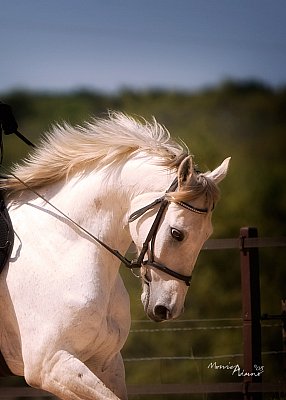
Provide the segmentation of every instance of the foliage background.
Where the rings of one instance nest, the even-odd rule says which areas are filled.
[[[174,137],[179,137],[187,143],[201,170],[214,169],[227,155],[232,157],[229,175],[221,185],[222,197],[214,214],[214,237],[237,237],[241,226],[256,226],[261,236],[285,236],[286,198],[285,138],[286,128],[286,88],[274,89],[260,82],[252,81],[239,82],[227,81],[217,86],[194,92],[173,92],[155,89],[141,92],[126,90],[112,95],[84,90],[66,93],[56,93],[20,91],[1,94],[1,100],[11,105],[19,125],[19,130],[36,144],[43,132],[50,130],[53,123],[67,121],[73,124],[81,124],[93,116],[104,116],[109,109],[140,115],[149,120],[153,114],[158,121],[166,126]],[[187,299],[185,312],[181,319],[173,323],[156,324],[146,319],[140,300],[141,289],[139,281],[122,268],[122,274],[131,297],[133,327],[123,352],[126,362],[127,383],[192,383],[239,380],[226,371],[217,371],[207,368],[210,362],[215,360],[222,364],[242,364],[242,357],[233,355],[242,354],[242,338],[241,329],[235,327],[241,324],[241,304],[239,258],[238,250],[201,252]],[[264,249],[260,251],[261,271],[261,312],[276,314],[281,310],[281,299],[286,297],[285,249]],[[4,164],[9,165],[20,160],[29,150],[16,136],[4,136]],[[264,370],[263,381],[270,382],[283,380],[282,358],[265,355],[263,359]],[[262,328],[263,351],[282,351],[281,325]],[[166,357],[140,362],[133,359],[142,357]],[[171,359],[174,357],[191,357],[195,360]]]

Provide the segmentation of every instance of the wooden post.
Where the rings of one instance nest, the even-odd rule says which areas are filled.
[[[260,319],[261,315],[260,306],[260,290],[259,267],[258,249],[246,247],[247,238],[252,238],[258,236],[256,228],[244,228],[240,229],[240,235],[241,245],[240,252],[241,274],[242,297],[243,341],[244,365],[244,376],[243,376],[245,392],[244,393],[244,400],[262,400],[262,393],[248,393],[248,384],[262,381],[262,374],[255,376],[250,373],[258,373],[257,368],[262,367],[261,352],[261,330]]]
[[[286,339],[286,319],[282,319],[282,334],[283,352],[283,374],[286,381],[286,379]],[[282,317],[286,318],[286,299],[282,299],[281,302],[281,311]]]

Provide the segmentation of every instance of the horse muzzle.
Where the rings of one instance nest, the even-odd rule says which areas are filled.
[[[146,279],[143,280],[143,292],[141,296],[141,300],[144,307],[145,312],[150,319],[156,322],[161,322],[170,320],[178,318],[182,313],[184,309],[184,303],[186,292],[184,285],[179,294],[177,290],[175,297],[170,297],[170,291],[166,287],[165,291],[161,292],[160,287],[153,282]]]
[[[179,317],[183,311],[184,307],[181,308],[179,312],[176,311],[176,307],[173,307],[167,306],[163,304],[158,304],[151,308],[149,307],[148,311],[147,309],[147,314],[149,318],[156,322],[161,322],[175,319]]]

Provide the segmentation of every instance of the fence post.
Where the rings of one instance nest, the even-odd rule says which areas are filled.
[[[251,248],[245,247],[247,238],[259,236],[256,228],[245,227],[240,229],[240,238],[241,242],[240,255],[241,275],[242,297],[243,341],[244,365],[244,376],[243,376],[245,392],[244,393],[244,400],[258,400],[262,399],[262,393],[248,393],[248,384],[256,382],[262,382],[262,376],[254,376],[250,373],[257,375],[257,368],[262,366],[261,353],[261,330],[260,319],[261,315],[260,306],[260,289],[258,248]]]
[[[286,378],[286,338],[286,319],[283,319],[282,322],[282,334],[283,352],[283,375],[286,381]],[[282,299],[281,302],[281,312],[282,316],[286,317],[286,299]]]

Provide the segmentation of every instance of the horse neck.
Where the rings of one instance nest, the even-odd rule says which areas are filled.
[[[124,205],[122,191],[106,178],[104,173],[88,173],[80,178],[74,177],[63,184],[59,183],[50,187],[48,195],[52,204],[61,210],[77,223],[92,234],[111,246],[123,252],[128,248],[130,240],[128,233],[124,228],[126,211]],[[120,230],[120,235],[117,234]]]
[[[62,209],[68,210],[69,215],[73,216],[77,222],[92,232],[95,236],[99,236],[111,246],[123,253],[127,250],[132,240],[128,228],[128,219],[131,202],[135,197],[144,193],[154,192],[163,194],[174,178],[174,173],[170,173],[167,169],[138,157],[128,161],[123,165],[113,171],[109,170],[93,171],[92,169],[84,175],[82,179],[75,178],[71,179],[66,185],[63,185],[54,198]]]
[[[138,195],[151,192],[164,192],[175,176],[164,169],[138,157],[128,161],[114,172],[98,171],[89,170],[80,178],[76,176],[72,177],[67,181],[61,181],[43,188],[39,192],[54,205],[81,226],[113,248],[124,254],[132,241],[128,227],[128,219],[131,202]],[[104,257],[108,257],[108,263],[119,267],[120,263],[115,257],[96,245],[92,251],[98,252],[103,251]],[[58,229],[66,230],[68,236],[70,232],[70,224],[63,224],[60,217],[58,221],[53,218],[52,230],[58,223]],[[50,209],[52,215],[54,211],[49,204],[43,205],[43,201],[36,196],[32,201],[37,207]],[[31,192],[27,191],[26,196],[22,197],[23,204],[28,201],[31,203]],[[78,233],[72,232],[75,240]]]

